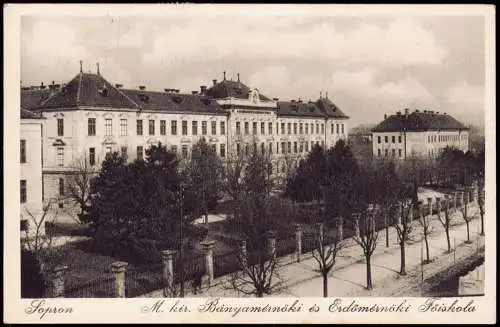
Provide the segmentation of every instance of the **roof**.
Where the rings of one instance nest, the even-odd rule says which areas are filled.
[[[99,74],[81,73],[76,76],[68,83],[58,88],[54,87],[43,93],[38,91],[30,90],[21,91],[21,103],[24,104],[24,108],[35,109],[74,108],[81,106],[102,107],[125,109],[137,109],[165,111],[182,111],[224,113],[222,109],[215,101],[199,95],[172,93],[131,89],[119,89],[110,83]]]
[[[354,127],[350,129],[349,134],[350,135],[371,135],[372,129],[377,125],[375,124],[361,124],[359,125]]]
[[[426,112],[415,111],[407,115],[401,113],[392,115],[388,117],[375,127],[372,130],[372,132],[397,132],[405,130],[409,131],[446,130],[463,130],[468,129],[466,126],[448,114],[441,114],[431,111],[432,112],[424,111]]]
[[[345,119],[349,118],[346,114],[335,105],[330,99],[326,98],[321,98],[316,101],[316,103],[317,107],[322,111],[330,118],[334,118]]]
[[[230,97],[242,99],[248,99],[249,93],[252,89],[239,81],[225,80],[220,82],[207,89],[206,93],[207,95],[216,99],[222,99]],[[259,99],[263,101],[270,101],[270,99],[259,92]]]
[[[20,113],[21,119],[45,119],[45,117],[43,117],[41,113],[37,112],[35,112],[22,108]]]
[[[307,116],[312,117],[325,118],[326,116],[324,112],[318,108],[314,102],[297,102],[279,101],[277,105],[278,105],[277,111],[278,116]]]

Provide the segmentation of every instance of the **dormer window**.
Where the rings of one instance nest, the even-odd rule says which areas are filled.
[[[148,95],[143,93],[139,93],[139,98],[141,101],[146,103],[149,102],[149,97]]]
[[[107,96],[108,94],[108,90],[106,86],[104,84],[98,91],[101,96]]]
[[[172,96],[172,99],[175,103],[180,104],[182,102],[182,98],[178,96],[174,96],[173,98]]]

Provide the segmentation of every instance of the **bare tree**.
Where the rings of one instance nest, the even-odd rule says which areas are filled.
[[[84,157],[74,162],[72,166],[73,173],[68,177],[68,192],[66,198],[71,201],[76,203],[79,207],[78,220],[79,223],[85,223],[84,217],[88,207],[91,195],[90,184],[91,179],[97,174],[97,169],[95,165],[90,164],[88,160]]]
[[[432,198],[428,197],[428,212],[423,211],[425,208],[420,201],[419,204],[419,214],[420,216],[418,221],[422,228],[422,232],[425,244],[426,252],[426,259],[424,263],[431,263],[430,256],[430,252],[429,248],[428,237],[435,231],[431,224],[432,220]]]
[[[400,249],[401,260],[400,265],[400,275],[406,275],[406,245],[410,239],[411,232],[412,232],[414,227],[413,222],[413,206],[412,199],[408,198],[400,201],[398,211],[396,215],[397,221],[394,225],[397,232]]]
[[[26,207],[24,209],[28,218],[28,225],[25,231],[25,237],[22,241],[24,246],[30,251],[34,253],[37,259],[41,261],[40,255],[42,250],[52,246],[53,236],[49,233],[45,233],[45,223],[49,221],[54,221],[57,217],[57,208],[53,213],[52,219],[50,219],[53,201],[51,200],[44,205],[43,205],[41,213],[37,213]],[[33,228],[28,227],[33,223]]]
[[[318,264],[318,269],[321,274],[323,278],[323,297],[328,297],[328,275],[334,266],[335,264],[337,255],[344,246],[343,242],[337,238],[335,238],[333,243],[330,244],[325,240],[323,232],[323,228],[320,228],[320,234],[316,238],[316,243],[314,248],[312,252],[313,257]]]
[[[449,231],[451,226],[451,222],[449,208],[449,204],[448,197],[446,196],[444,201],[441,201],[441,198],[437,197],[436,199],[437,207],[437,216],[439,221],[443,227],[444,228],[447,241],[447,253],[451,253],[451,245]],[[443,209],[443,212],[440,210]],[[444,215],[443,217],[443,213],[444,211]]]
[[[226,163],[225,176],[225,181],[224,188],[225,190],[233,200],[234,204],[234,212],[233,214],[235,219],[238,219],[240,211],[239,204],[242,198],[244,191],[243,175],[246,163],[246,156],[239,154],[241,155],[233,155],[229,157]]]
[[[460,208],[459,209],[461,213],[463,220],[465,221],[467,234],[467,239],[466,243],[471,243],[470,236],[470,222],[473,218],[473,216],[469,215],[468,210],[468,206],[469,206],[468,202],[469,192],[467,185],[465,188],[465,192],[461,194],[465,197],[461,198],[464,200]]]
[[[477,200],[480,214],[481,222],[481,230],[480,235],[484,236],[485,232],[484,231],[484,222],[485,206],[484,208],[485,203],[484,199],[484,180],[482,176],[479,176],[478,181],[478,185],[477,189],[478,193]]]
[[[356,243],[362,248],[364,256],[365,256],[367,273],[366,277],[367,279],[367,284],[366,288],[370,291],[373,287],[372,283],[371,268],[371,258],[376,248],[377,240],[379,234],[375,227],[375,209],[371,208],[360,213],[353,214],[354,221],[356,226],[356,233],[353,238]]]

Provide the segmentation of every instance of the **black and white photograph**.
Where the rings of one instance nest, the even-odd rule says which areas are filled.
[[[442,315],[452,322],[487,310],[492,323],[495,305],[479,308],[488,295],[495,297],[496,232],[494,66],[494,7],[441,5],[441,15],[424,5],[421,11],[396,6],[276,5],[155,5],[130,5],[117,10],[113,5],[87,6],[44,5],[16,15],[15,52],[6,48],[4,54],[15,53],[14,76],[4,76],[12,103],[4,108],[4,137],[6,162],[4,192],[5,222],[4,233],[12,261],[4,261],[15,274],[20,314],[37,322],[71,318],[79,310],[76,303],[143,303],[124,311],[144,315],[166,311],[159,321],[169,322],[169,312],[228,322],[236,316],[249,321],[260,312],[305,322],[318,311],[324,322],[335,322],[335,314],[351,313],[342,320],[356,322],[356,313],[376,312]],[[370,314],[373,322],[384,323],[378,314]]]

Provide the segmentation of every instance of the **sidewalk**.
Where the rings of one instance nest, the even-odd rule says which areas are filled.
[[[397,233],[394,227],[390,227],[389,232],[390,248],[385,247],[385,230],[381,230],[378,237],[376,250],[372,258],[372,281],[374,289],[370,291],[366,291],[366,267],[361,247],[355,243],[352,238],[345,240],[346,245],[338,254],[335,265],[330,274],[328,285],[329,296],[390,296],[394,290],[389,286],[399,284],[393,282],[397,279],[404,279],[398,273],[400,266],[400,249],[397,243]],[[280,258],[282,266],[279,273],[286,282],[286,286],[281,293],[274,294],[270,296],[287,296],[314,297],[323,296],[322,278],[317,270],[318,265],[310,252],[302,255],[301,262],[293,262],[295,254],[290,255]],[[422,229],[418,222],[414,221],[415,227],[412,233],[413,244],[406,245],[406,267],[409,274],[404,277],[411,277],[411,271],[420,268]],[[201,294],[193,295],[189,286],[185,297],[243,297],[247,296],[229,288],[227,277],[221,277],[216,279],[211,287],[207,289],[203,289]],[[447,248],[444,229],[435,215],[431,221],[435,232],[429,237],[430,257],[442,257]],[[450,238],[453,249],[456,241],[456,248],[466,240],[466,227],[460,212],[452,210],[451,216],[452,226],[450,230]],[[476,241],[480,223],[478,206],[469,204],[469,216],[475,217],[470,223],[470,239]],[[161,297],[161,290],[145,295],[145,297]]]

